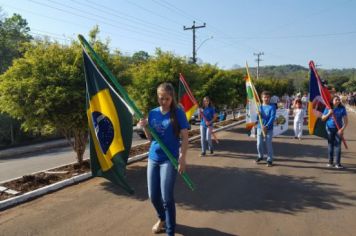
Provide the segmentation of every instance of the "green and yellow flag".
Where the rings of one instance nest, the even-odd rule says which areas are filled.
[[[86,84],[87,88],[87,114],[90,133],[90,158],[92,175],[103,177],[120,186],[130,193],[133,193],[132,188],[127,184],[125,175],[127,162],[132,142],[132,123],[133,125],[132,113],[125,102],[111,86],[97,68],[87,53],[83,51]]]

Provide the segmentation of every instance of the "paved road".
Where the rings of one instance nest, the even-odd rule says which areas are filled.
[[[350,125],[346,134],[350,150],[343,150],[343,163],[347,169],[339,170],[326,168],[327,156],[326,141],[313,136],[306,136],[300,141],[284,136],[273,139],[276,160],[273,168],[267,168],[264,163],[256,165],[253,161],[256,156],[256,141],[244,135],[242,126],[218,133],[221,142],[216,147],[216,155],[200,159],[199,140],[189,146],[189,174],[198,187],[192,193],[179,178],[176,187],[177,217],[177,235],[216,235],[220,236],[239,235],[355,235],[356,229],[355,221],[356,217],[356,132],[356,114],[350,114]],[[19,235],[150,235],[150,228],[156,220],[153,209],[147,198],[146,171],[146,162],[142,161],[129,166],[127,174],[131,185],[135,187],[136,195],[129,196],[102,178],[95,178],[4,211],[0,213],[0,235],[12,236]]]
[[[38,144],[34,145],[37,150],[36,152],[31,151],[31,147],[24,147],[29,153],[25,154],[21,154],[24,152],[18,148],[14,148],[14,150],[5,150],[6,154],[13,153],[10,157],[8,154],[6,158],[0,157],[0,182],[11,179],[28,174],[52,168],[74,162],[76,161],[76,155],[71,147],[55,147],[58,146],[63,146],[63,141],[65,145],[66,144],[64,140],[59,140],[49,143],[53,146],[47,149],[46,144]],[[140,138],[135,132],[133,138],[133,145],[136,145],[148,141]],[[84,154],[84,158],[89,158],[89,151],[87,146],[86,152]]]

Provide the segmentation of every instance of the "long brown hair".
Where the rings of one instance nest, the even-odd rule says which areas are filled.
[[[160,84],[157,89],[157,94],[159,90],[162,90],[167,93],[172,97],[172,101],[170,107],[170,119],[173,127],[174,135],[175,133],[176,137],[179,137],[180,131],[178,122],[176,114],[177,109],[177,105],[174,87],[173,86],[171,83],[163,82],[165,83]]]

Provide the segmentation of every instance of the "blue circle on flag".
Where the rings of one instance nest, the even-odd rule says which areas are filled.
[[[103,153],[106,154],[114,138],[114,128],[112,123],[108,117],[107,117],[103,114],[99,112],[95,111],[96,112],[92,112],[92,119],[96,136],[101,148]]]

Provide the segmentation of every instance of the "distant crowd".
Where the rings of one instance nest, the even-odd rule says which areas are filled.
[[[356,106],[356,92],[351,93],[351,92],[349,93],[341,93],[337,94],[339,95],[341,99],[343,104],[346,104],[350,106]]]

